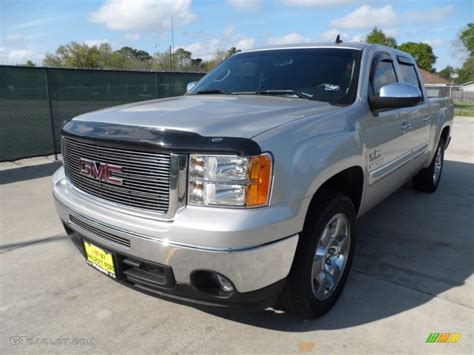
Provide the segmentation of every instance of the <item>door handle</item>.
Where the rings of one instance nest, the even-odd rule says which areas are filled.
[[[401,130],[405,131],[411,128],[412,126],[412,124],[408,122],[405,122],[401,124]]]
[[[424,122],[427,123],[431,123],[431,117],[429,116],[425,116],[423,119]]]

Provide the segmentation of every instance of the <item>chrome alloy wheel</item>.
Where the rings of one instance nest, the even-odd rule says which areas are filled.
[[[433,178],[433,183],[436,184],[438,179],[439,179],[442,167],[443,162],[442,159],[442,146],[440,145],[437,150],[434,165],[433,169],[433,173],[432,180]]]
[[[323,231],[315,252],[311,275],[313,292],[316,298],[321,301],[329,298],[336,288],[340,281],[345,269],[349,255],[351,239],[351,228],[347,217],[344,214],[340,213],[333,216],[327,224]]]

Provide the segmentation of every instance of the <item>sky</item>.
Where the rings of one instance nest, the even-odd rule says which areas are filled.
[[[172,41],[171,16],[174,24],[174,48],[182,47],[192,52],[194,58],[208,59],[218,50],[234,46],[243,50],[272,44],[333,41],[339,33],[345,42],[362,42],[367,34],[375,25],[396,38],[399,44],[409,41],[430,43],[438,59],[435,66],[439,71],[447,65],[460,66],[466,56],[457,40],[460,30],[474,19],[474,0],[364,0],[124,0],[0,0],[0,64],[21,64],[31,60],[40,65],[45,54],[54,52],[59,45],[74,41],[92,45],[107,42],[115,49],[128,46],[152,53],[167,51]]]

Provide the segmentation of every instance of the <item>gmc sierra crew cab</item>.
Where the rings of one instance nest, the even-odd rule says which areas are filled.
[[[355,246],[355,220],[411,179],[414,189],[429,192],[436,191],[442,174],[444,151],[448,147],[453,119],[453,103],[445,98],[429,99],[415,62],[408,53],[378,45],[337,43],[275,46],[241,52],[230,57],[196,83],[192,83],[184,96],[128,104],[81,115],[65,125],[62,132],[63,166],[53,176],[53,187],[57,210],[66,230],[84,255],[87,263],[117,281],[144,292],[178,302],[216,309],[263,308],[277,304],[306,318],[317,317],[328,311],[340,295],[349,273]]]

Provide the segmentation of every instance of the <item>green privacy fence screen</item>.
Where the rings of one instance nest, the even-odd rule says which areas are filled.
[[[188,82],[199,80],[204,73],[141,72],[69,69],[35,68],[11,66],[0,66],[0,161],[13,160],[26,157],[54,154],[60,151],[60,130],[65,123],[77,115],[107,107],[132,102],[182,95]]]

